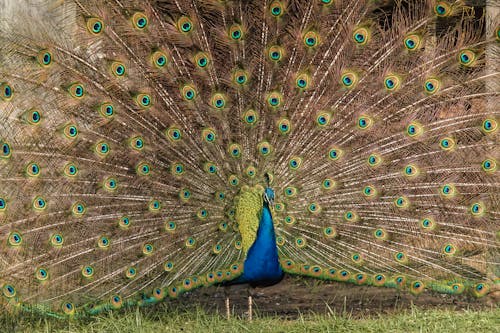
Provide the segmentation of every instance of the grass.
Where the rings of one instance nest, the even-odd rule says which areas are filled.
[[[415,332],[451,332],[455,333],[464,332],[500,332],[500,308],[479,311],[465,310],[456,311],[450,310],[423,310],[416,307],[394,314],[381,314],[374,316],[362,318],[354,318],[350,315],[338,315],[333,313],[321,315],[300,315],[295,319],[291,320],[278,317],[255,315],[253,321],[249,322],[243,318],[234,317],[230,320],[226,320],[221,314],[210,314],[199,308],[186,313],[170,308],[166,305],[161,304],[155,307],[147,309],[130,309],[86,319],[61,320],[23,313],[12,315],[5,313],[0,313],[0,332],[118,332],[122,333],[163,332],[282,332],[290,333],[297,332]]]

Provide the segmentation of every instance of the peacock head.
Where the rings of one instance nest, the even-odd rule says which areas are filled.
[[[273,189],[269,187],[266,187],[266,188],[263,195],[264,204],[266,204],[270,207],[272,207],[274,206],[274,202],[275,194]]]

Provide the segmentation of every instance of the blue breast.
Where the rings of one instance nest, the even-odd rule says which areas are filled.
[[[244,270],[242,275],[232,283],[248,283],[261,286],[274,284],[280,281],[283,277],[283,272],[279,262],[278,253],[276,245],[276,239],[272,217],[270,210],[266,202],[263,208],[256,239],[248,251],[246,259],[244,263]]]

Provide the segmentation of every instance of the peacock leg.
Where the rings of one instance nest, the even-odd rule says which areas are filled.
[[[248,320],[251,321],[252,321],[253,315],[253,297],[252,299],[253,293],[253,288],[250,287],[247,291],[248,291]]]
[[[230,307],[229,290],[230,287],[228,286],[224,286],[225,303],[226,311],[226,316],[229,321],[230,317],[230,313],[231,315]]]

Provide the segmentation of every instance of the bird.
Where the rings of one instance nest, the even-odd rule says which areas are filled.
[[[496,290],[500,280],[498,151],[500,23],[497,1],[452,0],[248,0],[41,0],[14,6],[0,21],[0,305],[6,309],[29,311],[63,318],[93,315],[122,308],[155,304],[210,285],[248,284],[252,286],[272,285],[289,275],[368,286],[397,289],[416,295],[423,293],[461,294],[482,297]]]

